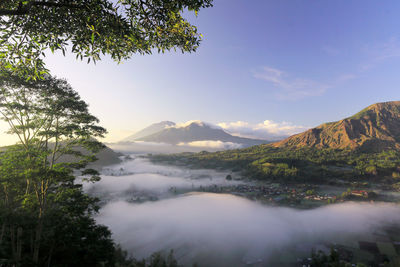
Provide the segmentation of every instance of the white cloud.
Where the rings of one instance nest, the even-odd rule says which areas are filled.
[[[236,149],[244,147],[240,144],[231,142],[226,142],[210,140],[203,140],[201,141],[196,141],[185,143],[182,142],[178,144],[178,146],[182,146],[199,147],[204,147],[218,149]]]
[[[218,127],[219,126],[231,134],[243,137],[254,138],[268,140],[275,140],[292,135],[298,133],[302,132],[308,129],[309,127],[300,126],[287,122],[275,122],[271,120],[266,120],[260,123],[252,124],[244,121],[228,122],[224,122],[218,123]]]
[[[277,93],[277,97],[283,99],[295,100],[300,99],[306,97],[323,95],[322,94],[331,86],[311,80],[301,78],[289,79],[287,74],[283,71],[273,68],[266,66],[260,71],[254,72],[254,77],[258,79],[264,80],[270,83],[278,89],[281,90]]]
[[[159,142],[155,142],[139,141],[133,141],[135,142],[131,142],[137,145],[146,146],[172,146],[171,144]]]
[[[196,124],[202,127],[207,126],[214,129],[220,129],[220,127],[216,126],[216,125],[199,120],[191,120],[186,122],[180,123],[178,123],[174,126],[168,127],[171,128],[183,128],[188,126],[192,124]]]

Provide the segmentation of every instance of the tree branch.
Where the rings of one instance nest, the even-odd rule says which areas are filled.
[[[0,16],[11,16],[26,15],[29,13],[32,6],[56,7],[65,8],[83,8],[84,6],[74,4],[62,3],[53,2],[39,1],[32,1],[23,6],[19,5],[17,9],[0,9]]]

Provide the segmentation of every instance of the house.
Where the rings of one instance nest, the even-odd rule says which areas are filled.
[[[351,190],[351,194],[352,196],[363,197],[368,197],[368,192],[364,190],[353,190],[352,192]]]

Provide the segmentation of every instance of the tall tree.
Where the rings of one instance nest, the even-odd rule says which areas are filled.
[[[40,80],[27,81],[4,70],[0,76],[0,113],[2,117],[10,126],[9,132],[19,137],[19,144],[3,151],[0,161],[0,181],[3,187],[2,196],[4,210],[16,217],[20,210],[36,218],[35,229],[32,246],[32,258],[34,262],[38,262],[41,242],[46,215],[55,207],[59,209],[61,196],[74,188],[74,177],[71,172],[73,168],[84,168],[87,163],[95,160],[94,153],[104,146],[93,137],[102,137],[106,130],[97,125],[98,119],[89,113],[88,106],[71,87],[65,80],[59,79],[46,75]],[[22,224],[15,230],[14,224],[9,224],[7,220],[3,220],[3,225],[8,225],[12,249],[15,261],[20,260],[21,250],[18,250],[18,239],[22,234]],[[97,172],[89,169],[82,172],[93,180],[98,180]]]
[[[155,49],[161,52],[172,49],[178,49],[184,52],[195,51],[199,44],[201,37],[196,28],[185,19],[182,14],[185,10],[192,11],[196,14],[200,9],[212,6],[212,0],[72,0],[30,0],[26,1],[18,0],[1,0],[0,5],[0,63],[7,68],[20,71],[24,74],[39,76],[46,72],[43,60],[45,50],[49,48],[51,51],[60,50],[65,53],[67,46],[71,45],[71,52],[81,59],[99,61],[101,54],[109,54],[114,60],[118,61],[129,58],[135,53],[144,54],[150,54]]]

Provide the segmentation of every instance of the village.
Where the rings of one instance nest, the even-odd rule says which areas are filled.
[[[290,186],[277,183],[263,183],[261,184],[242,184],[226,186],[210,185],[212,186],[201,186],[197,189],[202,192],[221,193],[231,194],[241,196],[264,204],[268,204],[301,208],[311,208],[327,204],[342,202],[349,200],[356,201],[374,201],[379,197],[378,194],[372,191],[344,189],[341,193],[333,192],[328,192],[325,190],[320,190],[319,185],[299,184]]]

